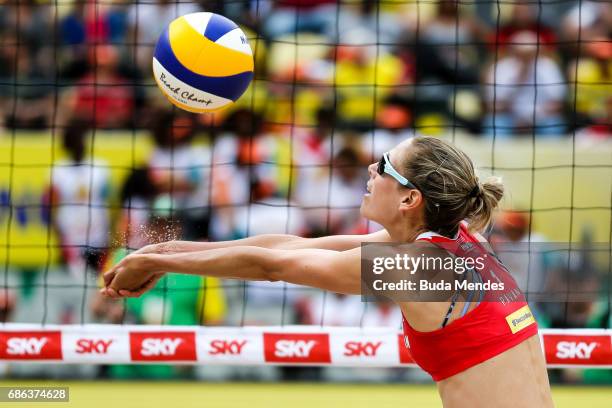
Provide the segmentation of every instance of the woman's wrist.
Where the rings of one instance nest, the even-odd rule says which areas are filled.
[[[162,274],[168,271],[167,266],[167,258],[168,256],[161,253],[150,253],[146,254],[143,254],[144,260],[144,264],[147,271],[154,274]]]
[[[165,255],[166,254],[172,254],[178,252],[180,252],[179,249],[178,241],[173,240],[171,241],[163,242],[155,244],[155,254]]]
[[[162,244],[161,243],[158,243],[154,244],[149,244],[144,246],[133,252],[133,254],[163,254],[164,252],[164,248]]]

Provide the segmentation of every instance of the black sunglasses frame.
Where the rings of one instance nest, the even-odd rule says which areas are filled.
[[[416,186],[407,179],[400,174],[391,164],[387,158],[388,156],[388,152],[383,154],[381,158],[378,162],[377,169],[377,173],[382,176],[388,174],[394,178],[398,183],[405,187],[410,189],[414,189],[419,190]]]

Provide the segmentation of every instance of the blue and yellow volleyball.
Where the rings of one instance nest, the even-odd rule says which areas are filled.
[[[207,12],[199,12],[182,16],[171,22],[161,35],[156,46],[153,61],[153,73],[158,86],[171,103],[190,112],[201,113],[215,111],[229,106],[245,92],[253,77],[254,62],[251,48],[244,32],[232,21],[223,16]]]

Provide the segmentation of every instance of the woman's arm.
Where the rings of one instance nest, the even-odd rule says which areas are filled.
[[[206,251],[191,252],[166,255],[150,254],[134,254],[125,258],[108,272],[104,276],[106,288],[101,291],[110,297],[137,297],[152,287],[162,274],[169,271],[180,273],[210,276],[233,279],[279,281],[314,287],[347,294],[360,294],[360,247],[347,251],[338,251],[315,249],[284,250],[245,246],[239,247],[214,249]]]
[[[148,245],[135,253],[146,253],[169,254],[200,251],[241,246],[253,246],[272,249],[303,249],[314,248],[338,251],[343,251],[358,247],[364,242],[387,242],[391,239],[385,229],[374,233],[362,235],[338,235],[315,238],[305,238],[293,235],[275,234],[265,234],[232,241],[210,242],[184,241],[170,241],[157,244]]]

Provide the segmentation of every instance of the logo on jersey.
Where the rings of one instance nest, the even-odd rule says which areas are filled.
[[[329,334],[323,334],[264,333],[264,353],[266,362],[284,362],[307,363],[331,363],[329,340]]]
[[[562,334],[544,334],[543,339],[547,362],[550,364],[573,364],[606,365],[612,360],[612,347],[609,335],[584,335]]]
[[[535,319],[527,304],[519,309],[507,316],[506,320],[513,334],[517,333],[535,322]]]
[[[57,331],[40,331],[18,332],[0,332],[0,359],[49,360],[62,359],[61,338],[61,332]]]
[[[133,361],[196,361],[195,333],[191,332],[130,332],[130,343],[131,357]]]

